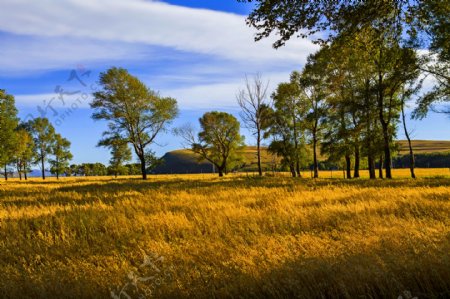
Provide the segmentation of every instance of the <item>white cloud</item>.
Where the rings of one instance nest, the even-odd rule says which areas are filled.
[[[219,109],[237,109],[236,99],[236,95],[239,89],[243,88],[243,78],[238,78],[231,79],[224,83],[202,84],[195,84],[181,88],[171,88],[169,87],[159,90],[162,96],[170,96],[176,98],[180,109],[186,110],[205,109],[210,110]],[[19,108],[29,108],[41,106],[43,110],[50,101],[52,108],[59,109],[69,108],[75,102],[79,108],[89,108],[89,104],[92,100],[92,94],[82,98],[80,93],[73,95],[64,95],[64,102],[60,101],[56,93],[49,93],[47,94],[24,94],[15,96],[16,103]],[[273,91],[278,83],[289,80],[289,72],[281,72],[279,73],[263,74],[263,81],[269,81],[269,92]]]
[[[207,84],[201,84],[188,87],[185,88],[161,90],[161,94],[165,96],[170,96],[177,99],[180,107],[183,109],[207,109],[211,110],[218,109],[233,109],[237,108],[236,97],[238,90],[243,88],[243,78],[236,78],[225,83]],[[274,90],[278,83],[288,81],[290,73],[288,72],[263,74],[263,81],[269,81],[269,94]]]
[[[270,46],[274,39],[267,39],[257,43],[253,41],[254,31],[245,25],[245,17],[234,14],[202,9],[195,9],[167,4],[162,2],[135,0],[93,0],[89,1],[75,0],[58,1],[46,0],[37,1],[27,0],[3,0],[1,5],[2,15],[0,19],[0,30],[14,34],[65,39],[85,39],[106,43],[108,49],[112,42],[116,42],[163,46],[178,50],[218,56],[229,60],[258,61],[264,61],[268,64],[304,61],[305,57],[314,50],[315,46],[306,40],[296,39],[281,49],[275,50]],[[66,52],[64,46],[53,51],[55,59],[63,59],[80,47],[72,43],[68,43],[73,47]],[[111,55],[110,51],[98,47],[94,49],[86,49],[93,53],[104,53],[107,58]],[[122,57],[123,53],[113,47],[112,52]],[[33,59],[33,52],[29,51],[29,59]]]

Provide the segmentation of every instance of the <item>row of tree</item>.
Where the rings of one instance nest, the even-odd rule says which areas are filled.
[[[118,168],[117,165],[111,164],[108,166],[98,162],[96,163],[92,163],[72,164],[66,168],[65,173],[66,176],[98,176],[113,175],[117,177],[119,175],[139,175],[141,170],[140,169],[140,165],[135,163],[131,164],[121,164]]]
[[[422,119],[430,109],[437,111],[433,103],[448,102],[450,97],[448,14],[449,3],[442,1],[296,1],[249,0],[256,3],[255,9],[248,17],[248,24],[260,30],[255,39],[260,40],[275,32],[281,37],[273,46],[281,47],[293,36],[309,37],[322,46],[318,52],[310,56],[303,70],[292,74],[289,82],[280,84],[272,96],[273,104],[264,100],[265,92],[264,84],[258,78],[238,95],[238,101],[242,109],[242,118],[255,135],[259,146],[262,137],[271,137],[270,150],[283,157],[283,163],[288,166],[294,176],[300,175],[300,169],[307,152],[305,144],[311,144],[313,149],[314,177],[318,177],[317,153],[319,148],[333,160],[345,159],[348,177],[351,178],[352,158],[354,159],[354,176],[358,178],[361,158],[367,159],[370,177],[375,178],[376,159],[380,165],[379,174],[383,176],[382,165],[387,178],[392,178],[392,153],[395,146],[394,139],[401,118],[405,135],[410,145],[410,160],[411,176],[414,177],[414,156],[406,124],[405,107],[407,101],[416,98],[417,106],[412,116]],[[431,76],[435,83],[432,88],[420,94],[423,80]],[[450,113],[444,110],[439,112]]]
[[[15,101],[13,96],[8,94],[4,90],[0,90],[0,162],[3,167],[3,174],[6,181],[8,179],[8,175],[16,170],[21,180],[23,178],[27,179],[27,175],[31,170],[31,165],[40,165],[42,173],[42,178],[45,179],[45,167],[47,160],[50,164],[50,170],[58,179],[60,174],[64,173],[72,157],[70,150],[70,142],[55,131],[55,129],[47,118],[38,118],[32,119],[26,122],[21,122],[17,116],[18,112],[15,106]]]

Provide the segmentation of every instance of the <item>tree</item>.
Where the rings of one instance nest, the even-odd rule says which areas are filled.
[[[303,71],[298,80],[299,80],[303,95],[308,103],[308,113],[306,117],[306,127],[310,133],[312,138],[313,152],[313,164],[314,178],[319,178],[318,169],[318,155],[317,150],[322,128],[321,124],[325,116],[327,91],[325,81],[325,75],[324,73],[326,62],[319,54],[308,56],[308,60]]]
[[[141,165],[142,179],[147,179],[145,154],[147,146],[151,144],[160,132],[165,130],[166,126],[175,118],[178,112],[176,100],[172,98],[165,98],[161,97],[155,92],[151,90],[137,78],[129,74],[126,69],[113,67],[100,75],[100,84],[104,89],[94,93],[94,99],[90,106],[95,110],[92,116],[95,120],[107,120],[109,130],[104,133],[105,137],[117,136],[131,144],[140,161]]]
[[[220,178],[240,162],[242,158],[239,152],[244,146],[244,138],[240,133],[240,125],[238,121],[233,115],[223,112],[214,111],[205,113],[199,120],[201,129],[196,138],[193,128],[189,126],[175,129],[175,133],[185,139],[188,145],[193,152],[199,154],[200,157],[212,163],[218,171]]]
[[[422,65],[421,70],[425,73],[434,77],[436,83],[433,89],[418,100],[418,106],[413,115],[417,118],[424,118],[433,103],[450,101],[450,81],[449,70],[450,60],[449,25],[448,21],[449,5],[447,1],[439,0],[424,0],[410,1],[398,0],[380,1],[374,0],[364,1],[350,0],[334,1],[320,0],[312,1],[294,0],[290,1],[272,0],[237,0],[241,2],[256,2],[255,8],[247,18],[247,24],[259,30],[255,39],[260,40],[275,33],[280,37],[274,44],[275,49],[282,46],[293,36],[305,38],[309,36],[316,42],[321,43],[331,42],[343,35],[353,36],[362,32],[364,28],[371,27],[376,24],[388,34],[395,37],[397,43],[403,46],[427,49],[436,62]]]
[[[27,177],[27,173],[31,170],[29,167],[33,160],[35,151],[35,147],[33,139],[31,135],[23,126],[19,126],[16,132],[15,131],[17,141],[14,155],[15,159],[16,168],[19,175],[20,179],[22,179],[22,173],[26,181]]]
[[[4,177],[6,181],[8,177],[8,172],[7,165],[12,162],[14,156],[14,152],[16,145],[16,136],[15,131],[18,125],[17,110],[15,106],[15,101],[13,96],[6,93],[6,91],[0,89],[0,162],[4,167]]]
[[[123,172],[123,167],[124,169],[123,163],[132,160],[132,154],[127,142],[119,137],[117,136],[112,138],[102,140],[99,144],[99,146],[104,146],[110,148],[111,152],[110,166],[109,170],[113,173],[116,178],[119,173]]]
[[[47,118],[35,118],[27,123],[28,130],[31,132],[35,146],[36,152],[36,163],[40,163],[42,177],[45,181],[45,164],[47,160],[49,154],[51,154],[55,141],[55,130],[53,126]]]
[[[269,147],[269,151],[282,157],[282,164],[288,166],[293,176],[301,177],[300,168],[304,158],[305,133],[305,121],[308,108],[308,104],[301,90],[298,78],[301,75],[297,72],[292,72],[290,82],[280,83],[275,91],[272,95],[275,110],[271,113],[267,124],[269,127],[266,135],[274,137]]]
[[[57,179],[59,179],[59,175],[66,172],[69,166],[69,162],[73,157],[70,151],[70,147],[71,143],[67,139],[63,138],[60,134],[55,134],[54,141],[52,148],[52,153],[55,158],[49,161],[51,165],[51,170],[50,170],[52,174],[56,174]]]
[[[246,78],[245,88],[240,90],[237,96],[237,101],[241,109],[240,117],[246,126],[252,133],[255,136],[257,148],[257,162],[259,175],[262,176],[261,157],[261,143],[264,137],[264,122],[267,117],[267,113],[269,105],[267,98],[268,83],[263,83],[260,74],[256,74],[251,83],[247,77]]]

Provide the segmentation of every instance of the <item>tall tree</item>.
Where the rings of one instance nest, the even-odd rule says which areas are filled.
[[[255,8],[247,18],[247,23],[259,31],[254,39],[259,40],[268,37],[274,32],[279,38],[273,45],[277,48],[282,46],[294,36],[305,38],[309,37],[320,43],[332,41],[342,35],[353,36],[361,33],[363,29],[377,24],[388,34],[395,36],[396,42],[403,46],[414,47],[428,50],[435,63],[423,64],[420,69],[425,73],[434,77],[435,84],[434,88],[418,100],[418,106],[415,112],[415,117],[420,118],[424,117],[434,102],[450,102],[450,80],[449,71],[450,59],[449,26],[448,17],[450,9],[449,1],[439,0],[418,0],[414,1],[394,0],[383,1],[373,0],[364,1],[350,0],[333,1],[323,0],[308,1],[300,0],[285,1],[281,0],[237,0],[241,2],[255,2]]]
[[[257,148],[257,162],[259,175],[262,176],[261,157],[261,143],[264,137],[264,122],[267,117],[267,113],[269,105],[267,97],[268,82],[263,82],[260,74],[256,74],[251,82],[246,76],[245,83],[245,88],[240,90],[237,96],[237,101],[241,109],[240,116],[245,125],[252,133],[255,136]]]
[[[282,163],[289,167],[293,176],[301,177],[300,167],[304,159],[305,127],[305,121],[309,107],[305,97],[301,91],[299,80],[300,74],[297,72],[293,72],[290,78],[290,82],[280,83],[272,96],[274,107],[274,111],[268,119],[270,120],[267,125],[269,125],[268,134],[273,137],[269,150],[279,156],[283,157]]]
[[[14,157],[14,153],[16,140],[16,136],[15,131],[18,125],[17,110],[15,106],[15,101],[13,96],[6,93],[6,91],[0,89],[0,162],[4,169],[4,177],[6,181],[8,177],[8,172],[7,165],[11,163]]]
[[[23,126],[19,126],[15,133],[17,137],[17,141],[14,155],[15,159],[16,168],[19,175],[20,179],[22,179],[22,173],[26,181],[27,177],[27,172],[31,171],[30,166],[32,164],[35,152],[33,139],[31,135]]]
[[[90,106],[95,110],[92,116],[95,120],[104,120],[108,121],[108,129],[105,133],[106,138],[113,136],[117,136],[131,144],[141,164],[142,179],[147,179],[145,156],[147,148],[155,139],[159,133],[165,130],[167,125],[175,118],[178,112],[176,99],[160,97],[156,92],[151,90],[137,78],[129,74],[126,69],[113,67],[100,75],[100,83],[102,90],[94,93],[94,99]]]
[[[50,168],[51,173],[56,174],[57,179],[59,179],[59,175],[66,172],[69,166],[69,162],[73,157],[70,151],[71,142],[64,138],[59,134],[55,134],[54,141],[52,148],[52,153],[54,158],[49,161],[51,165],[51,170]]]
[[[196,137],[194,131],[190,126],[175,129],[175,133],[181,136],[185,140],[192,151],[198,154],[201,158],[210,162],[214,165],[221,177],[229,171],[242,160],[242,156],[240,152],[244,146],[244,138],[240,133],[240,126],[239,122],[233,115],[223,112],[212,111],[206,113],[199,119],[201,130]]]
[[[27,127],[29,131],[32,134],[36,152],[36,163],[40,163],[42,177],[45,181],[45,164],[48,158],[48,155],[50,155],[55,142],[55,130],[53,126],[47,118],[36,118],[27,122]]]
[[[325,82],[325,73],[324,73],[326,61],[317,53],[308,57],[308,61],[299,79],[301,88],[306,100],[309,104],[308,106],[309,110],[306,119],[307,128],[311,135],[313,150],[313,162],[314,178],[319,178],[318,167],[318,146],[320,139],[322,126],[320,126],[326,114],[326,100],[328,93]]]

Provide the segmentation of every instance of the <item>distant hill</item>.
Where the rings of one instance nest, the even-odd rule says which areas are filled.
[[[198,155],[189,150],[183,149],[169,152],[162,157],[164,163],[153,170],[152,173],[161,174],[167,174],[176,173],[180,174],[185,173],[209,173],[213,172],[213,167],[211,163],[207,161],[200,161]],[[450,152],[450,141],[412,140],[414,150],[416,154],[425,154]],[[242,151],[245,158],[245,164],[241,170],[244,171],[257,171],[257,166],[256,147],[252,146],[248,146]],[[262,164],[264,169],[271,169],[274,163],[278,164],[280,159],[267,152],[267,148],[262,148]],[[400,155],[408,154],[409,150],[406,140],[399,140]],[[319,159],[323,159],[321,156]]]
[[[415,153],[419,154],[445,152],[450,152],[450,141],[445,141],[423,140],[412,140],[412,144],[414,152]],[[409,149],[408,144],[406,140],[400,140],[398,142],[400,146],[400,153],[401,155],[409,153]]]

